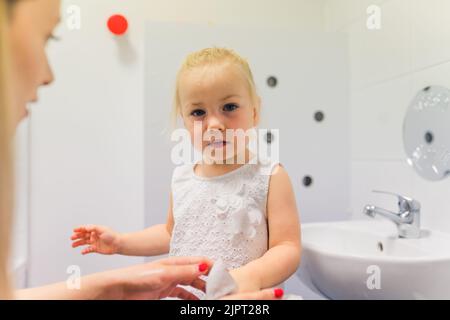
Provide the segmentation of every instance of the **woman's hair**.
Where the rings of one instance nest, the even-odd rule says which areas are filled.
[[[181,107],[179,95],[179,86],[180,78],[183,72],[202,66],[222,63],[227,62],[235,65],[240,68],[247,83],[252,102],[259,113],[259,108],[258,97],[256,87],[251,69],[247,60],[242,57],[234,51],[226,48],[213,47],[211,48],[206,48],[192,53],[188,55],[182,64],[180,69],[178,72],[176,80],[176,86],[173,107],[171,117],[173,124],[177,122],[177,118],[181,113]]]
[[[0,299],[7,299],[12,297],[12,292],[10,286],[10,276],[9,261],[12,213],[13,209],[13,172],[12,149],[13,127],[12,107],[9,100],[9,89],[7,88],[8,66],[8,53],[7,42],[8,17],[10,8],[14,1],[10,0],[0,0]]]

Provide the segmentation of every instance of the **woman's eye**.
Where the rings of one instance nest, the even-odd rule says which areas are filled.
[[[236,110],[239,107],[235,104],[226,104],[223,109],[228,112]]]
[[[61,39],[61,38],[57,36],[53,33],[52,33],[48,35],[46,39],[48,41],[60,41]]]
[[[192,116],[197,117],[203,116],[206,113],[202,110],[198,109],[191,112],[191,114]]]

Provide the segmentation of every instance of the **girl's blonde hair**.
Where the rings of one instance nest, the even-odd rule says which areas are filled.
[[[192,53],[188,55],[182,64],[177,74],[174,101],[171,116],[172,122],[175,126],[178,117],[181,113],[181,105],[179,95],[179,86],[180,78],[183,72],[194,69],[194,68],[204,66],[228,62],[235,65],[240,68],[247,83],[249,91],[253,104],[259,114],[259,105],[256,87],[251,69],[247,60],[231,49],[216,47],[206,48]]]
[[[7,299],[12,297],[12,293],[10,285],[9,259],[11,231],[11,225],[13,206],[13,175],[12,152],[13,121],[12,108],[9,99],[9,89],[7,88],[8,66],[7,60],[8,56],[7,40],[8,18],[8,14],[13,1],[11,0],[0,0],[0,299]]]

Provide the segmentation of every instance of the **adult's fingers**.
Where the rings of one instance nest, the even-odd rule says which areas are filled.
[[[254,292],[246,293],[240,293],[227,296],[223,297],[222,300],[278,300],[282,298],[283,294],[283,290],[281,289],[265,289],[263,290]]]
[[[180,265],[166,266],[161,276],[164,282],[184,285],[190,285],[194,284],[198,286],[202,286],[199,282],[195,282],[201,275],[205,275],[207,271],[200,271],[197,263],[192,265]]]
[[[206,282],[203,280],[199,278],[195,278],[189,285],[194,288],[195,288],[204,292],[206,292]]]
[[[197,296],[185,289],[177,286],[172,290],[168,296],[169,297],[175,298],[179,298],[183,300],[199,300],[199,298]]]
[[[156,262],[158,262],[165,265],[192,265],[197,264],[206,263],[209,267],[213,265],[212,261],[205,257],[170,257],[168,258],[162,259],[158,261]]]

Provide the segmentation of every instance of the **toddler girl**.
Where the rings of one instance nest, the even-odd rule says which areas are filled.
[[[260,100],[256,92],[254,80],[248,62],[233,51],[222,48],[208,48],[188,55],[177,76],[174,109],[174,115],[182,119],[185,129],[189,131],[193,146],[204,155],[201,162],[178,166],[173,173],[167,222],[135,233],[121,234],[102,226],[84,226],[75,229],[72,238],[74,247],[87,246],[81,253],[117,254],[139,256],[150,256],[168,253],[172,256],[205,256],[214,261],[222,260],[238,287],[239,292],[253,291],[278,285],[294,273],[299,265],[301,249],[300,238],[300,226],[293,189],[288,174],[278,162],[262,160],[250,150],[247,139],[240,144],[237,134],[226,134],[241,131],[246,131],[257,127],[260,114]],[[196,139],[198,132],[202,137]]]

